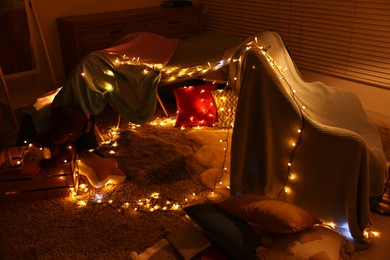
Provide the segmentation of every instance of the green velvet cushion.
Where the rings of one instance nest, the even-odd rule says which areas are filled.
[[[256,249],[260,244],[260,237],[256,231],[247,223],[227,213],[213,204],[209,203],[203,203],[189,206],[184,208],[184,210],[187,214],[210,238],[213,241],[221,247],[235,259],[256,259]]]

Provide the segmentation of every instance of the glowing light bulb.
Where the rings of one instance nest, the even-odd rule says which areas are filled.
[[[297,175],[295,174],[290,174],[289,177],[290,180],[295,180],[297,177]]]
[[[109,92],[112,92],[114,89],[114,87],[112,86],[113,85],[107,82],[105,82],[104,85],[104,89]]]
[[[81,206],[86,206],[87,205],[86,201],[80,200],[82,201],[78,201],[78,205]]]
[[[371,234],[375,236],[375,237],[379,237],[380,235],[380,233],[376,231],[371,231]]]
[[[105,69],[104,74],[111,76],[114,76],[114,73],[110,70],[106,70]]]
[[[324,225],[329,227],[333,229],[336,229],[336,224],[333,222],[327,222],[322,224],[324,224]]]

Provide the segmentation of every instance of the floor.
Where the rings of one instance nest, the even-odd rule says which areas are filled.
[[[367,250],[357,251],[353,253],[351,259],[356,260],[384,260],[390,259],[390,216],[379,215],[375,213],[371,213],[371,217],[373,230],[379,232],[379,236],[374,239],[374,245]]]
[[[379,232],[379,236],[375,238],[373,246],[367,250],[357,251],[351,255],[351,259],[356,260],[384,260],[390,259],[390,216],[379,215],[375,213],[371,213],[373,230]],[[6,146],[12,146],[14,139],[16,136],[17,128],[12,120],[11,112],[8,107],[4,103],[4,98],[3,93],[0,93],[0,102],[1,100],[0,108],[1,136],[4,141]],[[12,102],[15,104],[25,104],[32,103],[36,97],[42,94],[42,90],[25,89],[21,91],[24,95],[19,95],[11,91]],[[19,120],[20,119],[22,112],[21,108],[16,111]]]

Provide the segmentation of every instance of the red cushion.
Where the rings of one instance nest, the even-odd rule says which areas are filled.
[[[217,85],[209,83],[204,85],[192,86],[173,89],[176,100],[177,110],[176,122],[175,126],[212,126],[217,119],[217,111],[216,107],[211,91],[217,89]]]

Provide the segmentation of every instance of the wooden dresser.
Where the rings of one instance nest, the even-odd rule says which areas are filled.
[[[144,31],[157,33],[168,37],[181,38],[191,37],[199,34],[202,28],[203,10],[202,6],[196,5],[191,7],[175,8],[153,7],[148,8],[124,10],[118,11],[57,18],[57,22],[65,73],[66,77],[71,72],[73,68],[84,56],[93,51],[106,48],[110,46],[128,33]]]

